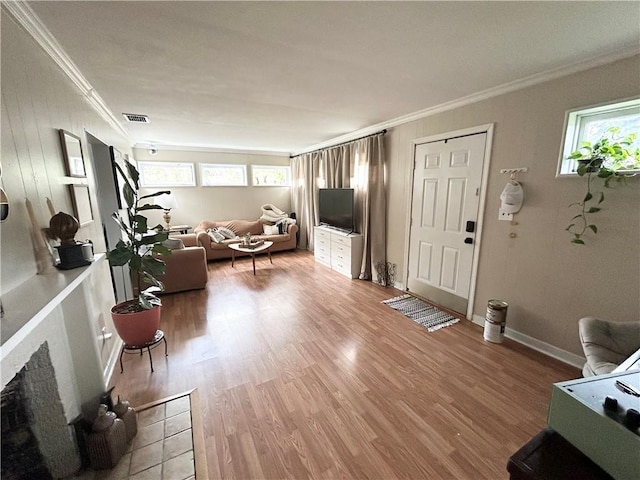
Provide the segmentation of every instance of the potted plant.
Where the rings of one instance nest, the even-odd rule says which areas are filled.
[[[566,229],[573,237],[570,241],[575,244],[585,245],[583,235],[589,230],[597,235],[598,227],[590,221],[590,215],[599,212],[605,197],[604,192],[596,186],[596,181],[602,181],[603,188],[611,188],[613,181],[619,183],[634,175],[630,170],[636,170],[640,168],[640,147],[634,150],[632,146],[638,135],[634,133],[621,137],[619,127],[611,127],[606,131],[604,136],[593,144],[589,142],[583,142],[581,148],[573,152],[568,158],[576,160],[578,164],[576,172],[580,177],[584,177],[586,182],[586,193],[582,200],[571,204],[570,207],[577,206],[581,211],[572,218]]]
[[[168,238],[168,233],[159,225],[150,230],[147,223],[147,218],[140,212],[162,209],[159,205],[152,204],[142,201],[171,192],[161,191],[143,196],[139,196],[139,174],[134,165],[126,160],[127,176],[119,165],[115,164],[119,175],[124,179],[123,195],[126,203],[126,214],[125,218],[118,212],[114,212],[112,216],[124,234],[113,250],[106,253],[110,266],[124,266],[128,264],[134,290],[134,299],[117,304],[111,310],[115,328],[126,345],[135,346],[142,345],[152,340],[159,326],[161,301],[154,293],[164,290],[164,285],[157,278],[165,273],[165,262],[156,256],[171,254],[170,250],[161,243]],[[150,285],[144,289],[143,283]]]

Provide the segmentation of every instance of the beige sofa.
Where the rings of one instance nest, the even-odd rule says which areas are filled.
[[[240,241],[240,238],[234,239],[226,239],[220,243],[214,242],[207,232],[207,230],[215,227],[225,227],[233,231],[239,238],[248,233],[253,237],[267,241],[272,241],[273,245],[270,250],[272,252],[295,249],[297,244],[297,234],[298,229],[297,225],[291,224],[287,225],[285,234],[268,235],[264,234],[264,225],[272,225],[257,219],[256,221],[247,220],[211,221],[203,220],[199,225],[195,227],[192,235],[196,237],[198,244],[205,248],[207,260],[227,258],[231,258],[232,254],[232,250],[227,246],[231,243],[236,243]],[[236,256],[243,254],[236,252]]]

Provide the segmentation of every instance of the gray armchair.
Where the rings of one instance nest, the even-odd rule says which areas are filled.
[[[628,357],[640,348],[640,321],[630,322],[615,322],[603,320],[592,317],[586,317],[579,320],[579,334],[585,356],[587,360],[582,371],[584,377],[605,374],[611,372]]]

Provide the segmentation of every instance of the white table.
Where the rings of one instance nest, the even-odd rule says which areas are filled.
[[[270,263],[272,264],[270,249],[274,242],[270,241],[265,241],[264,243],[256,247],[243,247],[241,243],[232,243],[227,246],[232,249],[232,267],[234,266],[235,254],[236,251],[251,254],[253,266],[253,274],[255,275],[256,272],[255,267],[255,254],[267,251]]]

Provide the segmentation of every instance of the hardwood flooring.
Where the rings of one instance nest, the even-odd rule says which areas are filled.
[[[230,261],[210,262],[207,289],[164,296],[161,326],[169,343],[169,356],[165,359],[162,349],[153,350],[155,373],[151,373],[147,356],[125,355],[124,372],[113,374],[114,395],[121,395],[136,406],[197,387],[200,395],[209,477],[237,479],[338,478],[505,479],[508,458],[545,425],[552,383],[579,377],[580,371],[509,340],[500,345],[484,342],[481,328],[467,321],[431,333],[380,302],[402,292],[371,283],[347,279],[316,263],[308,252],[274,253],[272,266],[264,255],[257,258],[255,277],[248,257],[237,260],[233,269]]]

